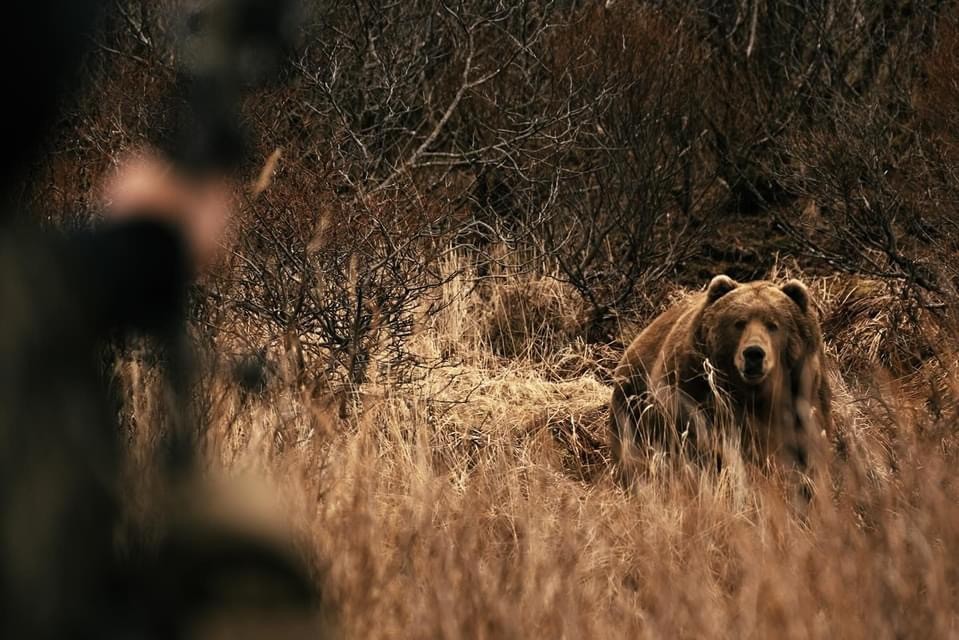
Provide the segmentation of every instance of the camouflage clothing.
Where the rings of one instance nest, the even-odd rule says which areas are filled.
[[[116,496],[118,468],[117,424],[108,404],[97,361],[98,347],[110,334],[138,330],[163,331],[180,317],[187,279],[186,256],[177,233],[156,223],[138,222],[115,226],[99,233],[60,239],[21,229],[6,232],[0,241],[0,474],[0,637],[53,637],[83,629],[95,629],[123,588],[113,562],[112,547],[118,512]]]

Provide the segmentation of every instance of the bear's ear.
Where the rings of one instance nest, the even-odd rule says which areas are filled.
[[[736,281],[724,275],[718,275],[711,280],[707,289],[707,304],[711,304],[739,286]]]
[[[781,288],[784,293],[797,304],[802,311],[807,312],[809,305],[809,293],[807,288],[803,283],[798,280],[793,279],[785,283]]]

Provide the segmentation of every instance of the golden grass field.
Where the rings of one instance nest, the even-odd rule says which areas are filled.
[[[291,383],[282,366],[263,395],[246,399],[222,379],[211,384],[210,425],[205,449],[211,477],[234,477],[246,506],[264,502],[272,522],[291,527],[297,551],[308,562],[325,602],[323,628],[346,638],[701,638],[940,638],[958,635],[959,535],[954,466],[955,376],[947,337],[922,315],[897,326],[900,300],[880,284],[841,278],[807,279],[821,306],[832,370],[837,428],[828,472],[808,513],[800,514],[787,505],[781,486],[733,457],[721,473],[665,465],[629,493],[612,481],[605,446],[606,404],[611,391],[604,376],[623,348],[587,346],[575,337],[576,296],[549,277],[509,276],[473,288],[468,270],[443,288],[449,307],[418,328],[414,346],[424,357],[444,354],[446,362],[412,385],[392,386],[387,370],[349,396]],[[133,359],[121,365],[129,388],[134,465],[147,456],[155,435],[145,425],[158,409],[149,370]],[[909,368],[908,357],[922,347],[928,366]],[[642,326],[622,323],[626,341]]]

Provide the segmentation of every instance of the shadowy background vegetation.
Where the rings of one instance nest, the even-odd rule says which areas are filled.
[[[959,18],[953,3],[935,0],[717,1],[329,1],[309,1],[293,19],[300,40],[279,82],[250,96],[242,107],[253,150],[244,167],[245,190],[226,258],[194,287],[193,330],[204,354],[205,373],[194,398],[209,428],[205,445],[212,469],[259,469],[275,481],[347,637],[478,637],[742,636],[942,637],[957,634],[959,521],[954,476],[957,426],[956,305],[959,301]],[[608,375],[627,341],[664,305],[720,272],[744,280],[797,275],[813,286],[820,308],[838,406],[832,473],[807,520],[787,513],[774,486],[740,463],[719,476],[666,473],[629,496],[608,480],[604,430]],[[168,116],[177,60],[174,13],[185,3],[118,0],[88,68],[90,88],[70,109],[21,204],[61,227],[95,224],[99,180],[123,150],[156,140]],[[132,351],[116,367],[127,391],[126,421],[135,464],[146,464],[164,412],[153,363]]]

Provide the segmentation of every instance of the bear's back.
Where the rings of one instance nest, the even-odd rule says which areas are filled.
[[[696,313],[702,305],[704,294],[700,293],[688,297],[665,310],[640,332],[632,341],[620,361],[614,373],[615,380],[624,381],[639,376],[646,378],[660,368],[658,362],[688,340],[689,328]]]

